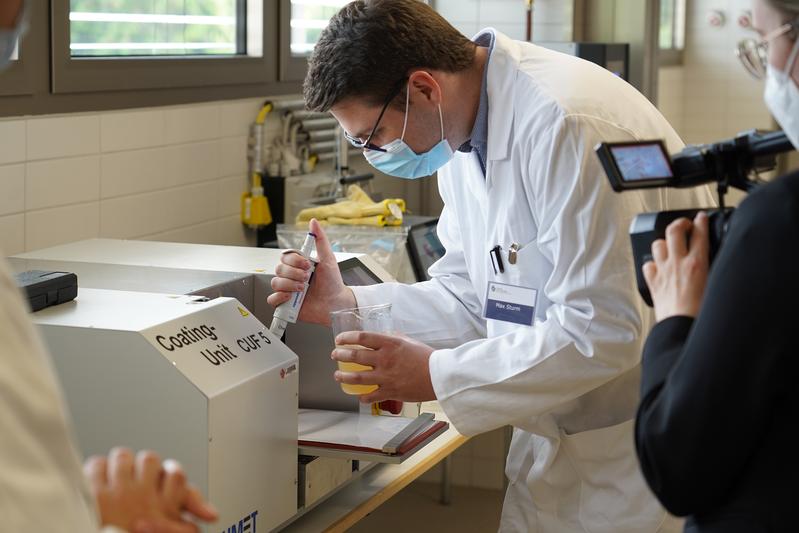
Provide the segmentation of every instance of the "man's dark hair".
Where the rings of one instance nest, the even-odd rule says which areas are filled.
[[[347,5],[336,14],[322,33],[311,56],[303,90],[306,106],[314,111],[325,111],[346,98],[359,97],[367,104],[381,105],[402,80],[407,77],[411,69],[420,68],[450,72],[458,72],[471,67],[476,46],[429,6],[417,0],[357,0]]]

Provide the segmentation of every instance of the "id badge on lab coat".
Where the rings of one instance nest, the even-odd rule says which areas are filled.
[[[535,289],[493,282],[488,283],[484,314],[485,318],[529,326],[533,325],[538,291]]]

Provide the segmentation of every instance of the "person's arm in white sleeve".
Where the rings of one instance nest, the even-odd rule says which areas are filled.
[[[546,318],[530,327],[519,327],[508,333],[491,339],[471,342],[454,349],[435,351],[430,360],[431,378],[438,400],[458,430],[469,435],[520,422],[550,411],[607,383],[639,364],[641,349],[641,315],[643,308],[636,291],[627,235],[627,225],[634,214],[641,210],[641,200],[636,194],[620,195],[613,193],[592,148],[600,140],[631,139],[625,131],[581,118],[566,117],[558,124],[554,124],[550,135],[537,137],[544,142],[530,143],[527,173],[523,178],[538,227],[538,236],[529,246],[535,246],[554,267],[544,287],[538,287],[552,304],[546,311]]]
[[[442,184],[441,193],[445,203],[437,228],[439,238],[445,249],[445,255],[429,269],[432,280],[409,285],[390,283],[361,287],[351,287],[359,306],[366,306],[387,303],[392,303],[392,317],[399,332],[436,348],[454,347],[464,342],[485,337],[485,322],[482,316],[482,305],[473,288],[467,272],[461,240],[459,225],[451,208],[446,207],[447,197],[446,187]]]
[[[79,455],[75,446],[64,400],[59,389],[51,363],[28,315],[28,308],[0,251],[0,387],[0,515],[4,528],[10,531],[97,531],[93,499],[82,473]]]

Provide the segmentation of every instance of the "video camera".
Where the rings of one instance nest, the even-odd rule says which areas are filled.
[[[664,238],[666,229],[671,222],[683,217],[691,219],[701,210],[708,212],[710,235],[710,262],[717,253],[729,225],[733,210],[724,206],[724,197],[730,186],[748,192],[763,183],[756,175],[776,168],[776,154],[794,150],[794,146],[783,132],[761,132],[754,130],[740,134],[732,139],[706,145],[689,146],[671,159],[662,140],[598,144],[595,150],[614,190],[619,193],[627,190],[665,187],[686,188],[716,182],[719,196],[719,208],[710,208],[644,213],[636,216],[631,225],[630,231],[638,289],[648,306],[654,305],[642,272],[643,264],[652,259],[651,246],[655,240]]]

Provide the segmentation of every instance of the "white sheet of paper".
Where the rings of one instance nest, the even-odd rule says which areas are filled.
[[[414,420],[402,417],[376,416],[351,412],[344,412],[320,410],[299,409],[299,439],[303,441],[325,443],[382,450],[383,446]]]

